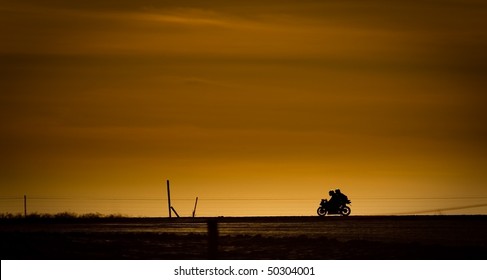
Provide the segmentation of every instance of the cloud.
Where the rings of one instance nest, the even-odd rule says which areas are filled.
[[[5,8],[1,11],[4,24],[1,33],[5,40],[0,49],[1,53],[68,54],[111,54],[116,53],[135,54],[146,53],[185,53],[189,49],[195,50],[201,47],[204,52],[207,48],[217,45],[211,42],[221,43],[227,40],[222,38],[238,29],[257,28],[254,23],[208,10],[202,10],[191,8],[184,9],[180,8],[174,9],[134,11],[79,10],[62,7],[47,7],[40,5],[26,6],[22,5]],[[219,35],[219,31],[225,34]]]
[[[485,12],[480,3],[473,1],[467,5],[452,1],[438,7],[428,2],[421,5],[412,4],[406,1],[392,4],[379,0],[364,6],[361,2],[333,3],[307,2],[299,5],[289,2],[264,1],[254,6],[247,3],[230,3],[190,1],[180,4],[146,1],[136,4],[124,0],[115,6],[107,2],[93,3],[49,1],[41,3],[32,1],[21,2],[9,1],[3,7],[0,31],[2,42],[0,53],[7,54],[96,55],[158,55],[224,59],[302,59],[337,62],[342,66],[355,65],[379,68],[417,67],[447,68],[452,71],[460,67],[464,69],[471,68],[474,75],[476,71],[486,71],[482,65],[487,59],[483,51],[487,46],[486,31],[480,26]]]

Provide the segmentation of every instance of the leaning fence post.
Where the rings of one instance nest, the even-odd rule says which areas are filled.
[[[178,213],[177,212],[174,207],[171,206],[171,210],[175,213],[178,218],[180,217]]]
[[[209,259],[217,259],[218,255],[218,224],[217,220],[211,219],[213,220],[208,220],[207,225],[208,223],[208,255]]]
[[[194,209],[192,215],[193,219],[195,217],[197,204],[198,202],[198,197],[196,197],[195,204],[194,205]]]

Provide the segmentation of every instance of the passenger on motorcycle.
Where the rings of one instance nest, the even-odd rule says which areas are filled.
[[[345,194],[341,193],[340,189],[336,189],[335,191],[335,195],[337,198],[339,206],[346,205],[348,202],[348,198]]]

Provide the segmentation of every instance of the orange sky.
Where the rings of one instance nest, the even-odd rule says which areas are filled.
[[[170,178],[175,208],[183,215],[191,215],[195,196],[199,196],[198,213],[207,216],[252,215],[314,215],[319,199],[326,196],[329,189],[340,187],[352,200],[352,214],[382,214],[409,213],[440,209],[432,213],[487,213],[487,95],[487,5],[482,1],[270,1],[122,1],[10,1],[0,0],[0,204],[0,212],[21,212],[21,200],[10,200],[27,194],[32,199],[30,210],[40,212],[94,212],[157,216],[166,215],[165,180]],[[447,210],[473,205],[485,205],[481,207]]]

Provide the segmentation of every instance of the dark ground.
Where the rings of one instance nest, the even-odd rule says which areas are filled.
[[[487,259],[487,216],[353,216],[351,217],[263,217],[217,218],[219,235],[217,259],[415,259]],[[0,219],[0,256],[2,260],[11,259],[206,259],[214,256],[208,253],[209,240],[207,230],[207,218],[175,218],[171,220],[166,218],[110,218],[81,219]]]

